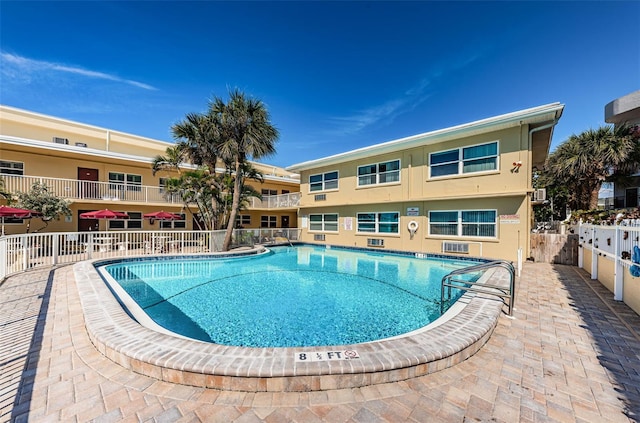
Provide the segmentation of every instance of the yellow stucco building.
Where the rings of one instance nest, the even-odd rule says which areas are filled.
[[[4,182],[5,191],[13,194],[28,191],[34,182],[44,182],[54,194],[71,201],[72,215],[50,223],[45,231],[55,232],[98,230],[168,230],[175,229],[190,230],[196,228],[194,220],[180,199],[167,196],[163,189],[165,178],[176,176],[176,172],[162,171],[153,176],[152,163],[154,157],[165,154],[167,148],[174,144],[0,105],[0,177]],[[253,181],[247,183],[263,194],[262,200],[253,198],[248,208],[240,213],[238,224],[246,228],[295,228],[299,195],[299,177],[281,168],[260,163],[252,163],[264,176],[264,183]],[[90,219],[79,219],[79,214],[86,211],[106,209],[126,212],[130,218],[126,220],[102,221]],[[143,214],[161,210],[182,215],[182,220],[160,222],[143,219]],[[27,221],[7,219],[5,229],[6,234],[25,233]],[[33,229],[43,225],[34,218]],[[185,163],[184,169],[196,168]]]
[[[565,105],[554,103],[440,130],[417,135],[290,166],[289,171],[301,174],[301,196],[298,220],[302,241],[326,244],[431,253],[451,253],[514,260],[528,256],[532,218],[532,169],[542,166],[548,154],[554,128],[562,114]]]
[[[554,128],[562,114],[565,105],[554,103],[434,131],[293,165],[285,169],[258,163],[253,164],[265,175],[264,183],[252,183],[263,196],[262,201],[254,198],[247,210],[241,212],[238,224],[246,228],[299,228],[301,242],[429,253],[443,253],[515,260],[528,257],[532,219],[532,170],[543,165],[548,154]],[[163,179],[173,175],[163,172],[152,175],[152,158],[165,154],[168,143],[0,105],[0,175],[8,192],[27,191],[34,181],[44,181],[54,193],[72,201],[73,216],[51,223],[47,231],[123,230],[190,229],[197,228],[181,202],[163,193]],[[78,219],[81,212],[106,208],[127,212],[131,218],[125,221],[95,221]],[[142,214],[159,210],[183,214],[184,220],[154,223],[142,218]],[[25,233],[25,224],[18,221],[6,225],[6,233]]]

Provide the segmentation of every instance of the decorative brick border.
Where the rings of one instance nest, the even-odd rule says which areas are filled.
[[[438,320],[416,331],[388,339],[352,345],[324,347],[284,348],[253,348],[226,346],[178,337],[155,331],[141,325],[130,316],[113,294],[94,267],[94,260],[74,264],[74,272],[84,315],[86,328],[92,342],[102,354],[125,368],[160,380],[188,385],[226,390],[260,392],[311,391],[350,388],[399,381],[435,372],[452,366],[463,361],[477,352],[488,341],[502,311],[503,303],[499,298],[468,292]],[[300,352],[346,351],[356,349],[360,358],[349,360],[300,362],[295,359]],[[495,283],[508,283],[506,272],[490,271],[483,276]]]

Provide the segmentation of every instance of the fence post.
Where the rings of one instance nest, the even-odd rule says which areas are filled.
[[[582,223],[581,219],[578,223],[578,266],[580,269],[584,269],[584,243],[582,239]]]
[[[624,281],[624,268],[621,260],[620,253],[620,228],[617,224],[615,227],[614,240],[615,244],[614,253],[614,300],[619,301],[623,301]]]
[[[7,238],[0,236],[0,282],[7,276],[8,272],[7,265],[8,267],[7,246]]]
[[[51,236],[52,248],[52,261],[53,265],[57,265],[58,263],[58,258],[59,252],[58,250],[62,235],[60,234],[54,234]]]
[[[592,231],[591,240],[592,254],[591,277],[592,281],[598,279],[598,257],[596,245],[596,228],[592,225],[591,229]]]

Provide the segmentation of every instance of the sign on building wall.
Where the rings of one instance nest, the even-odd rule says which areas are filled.
[[[419,207],[407,207],[407,211],[406,215],[409,216],[419,216]]]
[[[308,217],[306,216],[302,216],[301,221],[301,227],[303,228],[307,228],[308,226]]]
[[[345,216],[343,226],[344,224],[344,229],[350,231],[353,229],[353,218],[351,217],[346,217]]]
[[[502,224],[518,224],[520,223],[520,219],[519,214],[509,214],[505,215],[501,215],[499,216],[501,225]]]

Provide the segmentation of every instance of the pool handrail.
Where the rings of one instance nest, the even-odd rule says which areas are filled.
[[[512,317],[515,298],[515,268],[511,262],[504,260],[495,260],[489,262],[481,263],[473,266],[457,269],[452,271],[443,277],[441,283],[441,311],[443,311],[445,299],[445,286],[447,289],[447,300],[451,299],[451,288],[455,288],[461,290],[498,296],[502,298],[509,298],[508,309],[508,315]],[[508,271],[509,275],[509,284],[507,289],[502,285],[489,284],[485,282],[472,281],[456,278],[454,276],[484,271],[495,268],[502,268]]]

